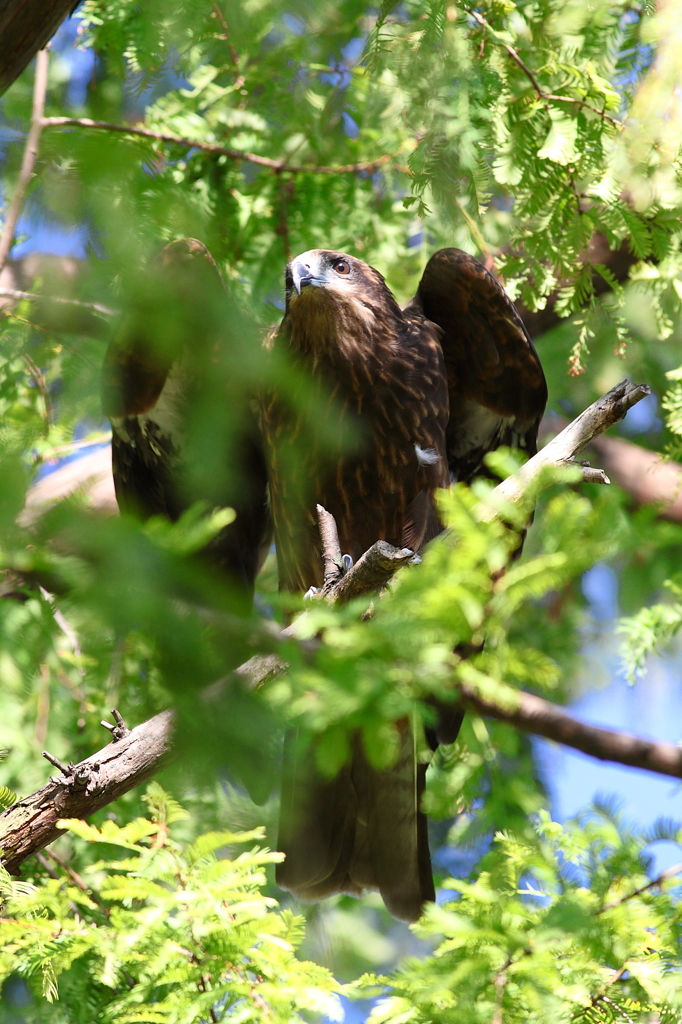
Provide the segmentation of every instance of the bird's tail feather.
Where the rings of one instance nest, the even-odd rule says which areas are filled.
[[[323,778],[316,767],[312,750],[302,754],[293,735],[289,738],[286,749],[278,848],[285,853],[285,861],[277,866],[277,883],[305,900],[316,900],[338,892],[359,895],[366,889],[378,889],[389,911],[398,918],[412,922],[420,916],[424,902],[435,899],[425,819],[421,806],[427,766],[417,761],[415,730],[405,719],[399,732],[399,749],[396,761],[389,769],[377,769],[368,760],[359,734],[353,738],[351,759],[332,780]]]

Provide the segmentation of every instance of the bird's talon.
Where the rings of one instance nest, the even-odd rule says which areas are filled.
[[[304,600],[312,600],[319,599],[323,593],[323,589],[317,587],[311,586],[304,595]]]

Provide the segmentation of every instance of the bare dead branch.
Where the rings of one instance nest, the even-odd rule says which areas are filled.
[[[575,460],[575,456],[600,434],[624,417],[629,409],[651,393],[648,385],[635,385],[625,379],[590,406],[515,473],[496,487],[492,493],[492,502],[500,501],[512,504],[520,502],[531,484],[547,466],[570,466]],[[484,518],[492,518],[498,513],[492,506]],[[590,482],[594,482],[594,471],[590,468],[586,478]]]
[[[317,510],[324,566],[324,583],[321,596],[331,603],[346,603],[356,597],[379,590],[386,585],[402,566],[418,559],[412,550],[405,548],[397,548],[384,541],[378,541],[369,549],[344,573],[343,557],[341,552],[336,521],[331,513],[318,504]]]
[[[151,139],[178,145],[186,149],[198,149],[216,155],[222,155],[237,161],[247,161],[279,173],[284,172],[314,174],[340,174],[362,172],[373,172],[394,158],[392,154],[386,154],[372,161],[343,165],[296,165],[231,148],[136,126],[97,121],[84,118],[51,117],[42,119],[43,128],[62,127],[76,127],[109,131]]]
[[[32,120],[24,151],[19,177],[15,191],[6,213],[5,220],[0,238],[0,274],[5,265],[13,243],[16,226],[30,182],[33,176],[44,119],[44,110],[48,76],[49,58],[47,48],[37,53],[33,97]]]
[[[414,552],[406,548],[398,548],[380,540],[364,553],[348,571],[329,591],[325,596],[328,602],[343,604],[364,594],[374,592],[385,586],[400,568],[416,559]]]
[[[170,755],[173,731],[173,712],[165,711],[135,728],[122,738],[113,742],[73,767],[62,765],[60,770],[69,772],[51,780],[38,791],[20,800],[0,815],[0,845],[3,866],[13,873],[25,859],[48,845],[62,834],[56,823],[61,819],[87,817],[149,778],[159,770]]]
[[[324,575],[323,592],[328,592],[331,588],[341,577],[344,569],[339,540],[337,525],[333,515],[317,503],[316,507],[322,547],[322,553],[324,568]]]

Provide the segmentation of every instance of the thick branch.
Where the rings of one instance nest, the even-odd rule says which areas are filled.
[[[187,149],[198,149],[216,155],[222,155],[237,161],[248,161],[276,172],[323,174],[334,174],[353,173],[362,171],[371,173],[388,162],[392,157],[389,153],[372,161],[343,165],[296,165],[227,147],[136,126],[97,121],[83,118],[52,117],[43,119],[42,126],[46,128],[55,127],[77,127],[102,130],[147,138],[178,145]]]
[[[62,832],[57,826],[57,821],[64,818],[87,817],[149,778],[161,768],[169,756],[172,744],[173,716],[172,711],[165,711],[140,725],[75,766],[69,766],[70,774],[52,778],[40,790],[17,802],[0,816],[0,847],[2,851],[2,862],[9,872],[14,872],[25,859],[53,842]]]
[[[378,541],[359,558],[357,562],[344,572],[344,565],[339,540],[337,525],[333,515],[318,504],[317,509],[324,567],[324,583],[321,596],[331,603],[345,603],[363,594],[374,592],[384,587],[403,565],[415,560],[415,552],[406,548],[397,548],[384,541]]]
[[[30,130],[27,139],[16,189],[6,213],[0,241],[0,274],[4,267],[13,243],[16,226],[33,173],[37,157],[40,137],[44,122],[44,109],[47,86],[49,59],[48,52],[45,48],[37,54],[34,84],[32,118]]]
[[[358,560],[325,596],[329,602],[343,604],[364,594],[376,591],[387,584],[399,569],[415,559],[415,552],[406,548],[397,548],[384,541],[378,541],[361,556]]]
[[[520,501],[534,479],[548,466],[568,466],[582,450],[600,434],[624,417],[629,409],[651,393],[648,385],[635,385],[625,379],[589,407],[514,474],[493,490],[494,498],[513,504]],[[586,479],[594,483],[591,473]],[[491,510],[489,516],[497,514]]]
[[[460,702],[467,710],[504,722],[531,734],[541,736],[580,751],[598,759],[619,763],[682,779],[682,748],[666,743],[653,742],[621,732],[588,725],[574,718],[559,706],[534,695],[510,689],[509,701],[498,703],[482,696],[465,684],[459,684]]]

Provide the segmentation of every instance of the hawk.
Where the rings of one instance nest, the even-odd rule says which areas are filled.
[[[348,253],[313,249],[294,259],[286,269],[286,312],[271,347],[285,355],[291,374],[277,394],[260,397],[260,426],[239,382],[232,387],[229,356],[221,347],[222,317],[237,315],[227,307],[218,271],[204,244],[192,238],[167,245],[148,274],[147,292],[109,346],[103,372],[103,406],[112,424],[113,473],[119,507],[143,517],[161,514],[175,520],[199,497],[236,508],[237,518],[214,539],[205,554],[249,600],[274,526],[281,589],[302,593],[323,582],[316,504],[322,504],[336,518],[342,550],[355,560],[378,539],[419,552],[441,529],[434,501],[435,491],[483,472],[484,454],[504,444],[533,453],[546,398],[545,378],[531,340],[502,286],[479,262],[458,249],[442,249],[429,260],[414,299],[402,310],[376,270]],[[304,899],[313,900],[335,893],[379,889],[390,913],[412,922],[434,894],[425,818],[421,808],[427,766],[418,759],[419,739],[410,721],[396,723],[400,739],[397,760],[384,772],[369,763],[359,737],[352,738],[352,755],[333,780],[323,779],[315,769],[313,754],[289,735],[285,750],[279,844],[286,857],[278,869],[278,883]],[[220,426],[209,432],[215,467],[210,495],[197,490],[192,445],[197,410],[230,415],[236,423],[231,450],[220,450]],[[445,743],[456,736],[457,720],[440,728],[438,738]]]
[[[203,242],[185,237],[167,245],[151,267],[139,300],[131,302],[132,311],[107,349],[102,376],[102,406],[112,426],[112,467],[119,510],[145,518],[159,514],[176,521],[199,497],[214,505],[234,507],[236,520],[221,530],[205,554],[234,583],[234,591],[251,600],[255,579],[269,546],[270,532],[265,462],[255,412],[232,391],[222,371],[231,354],[221,348],[225,312],[232,312],[216,265]],[[219,474],[205,473],[213,486],[196,486],[201,466],[193,465],[192,436],[201,425],[196,413],[232,403],[239,420],[231,450],[219,464]]]
[[[342,550],[355,559],[379,539],[417,552],[441,530],[434,501],[435,491],[457,481],[469,482],[482,471],[485,454],[503,444],[534,454],[547,395],[545,379],[535,348],[506,292],[481,263],[457,248],[441,249],[429,260],[414,298],[401,310],[378,270],[350,254],[322,249],[309,250],[292,261],[286,269],[286,312],[273,343],[310,384],[305,396],[312,414],[274,395],[263,403],[263,430],[267,456],[269,490],[281,589],[301,592],[322,584],[322,562],[315,504],[322,504],[336,518]],[[368,761],[358,736],[353,739],[351,759],[331,781],[315,770],[314,754],[289,737],[285,759],[279,845],[286,858],[278,867],[277,883],[308,901],[339,892],[358,894],[367,889],[379,890],[391,914],[413,922],[434,894],[425,818],[421,808],[426,766],[417,759],[417,738],[409,721],[397,723],[401,739],[397,760],[390,770],[378,770]],[[333,443],[343,434],[353,434],[354,444]]]

